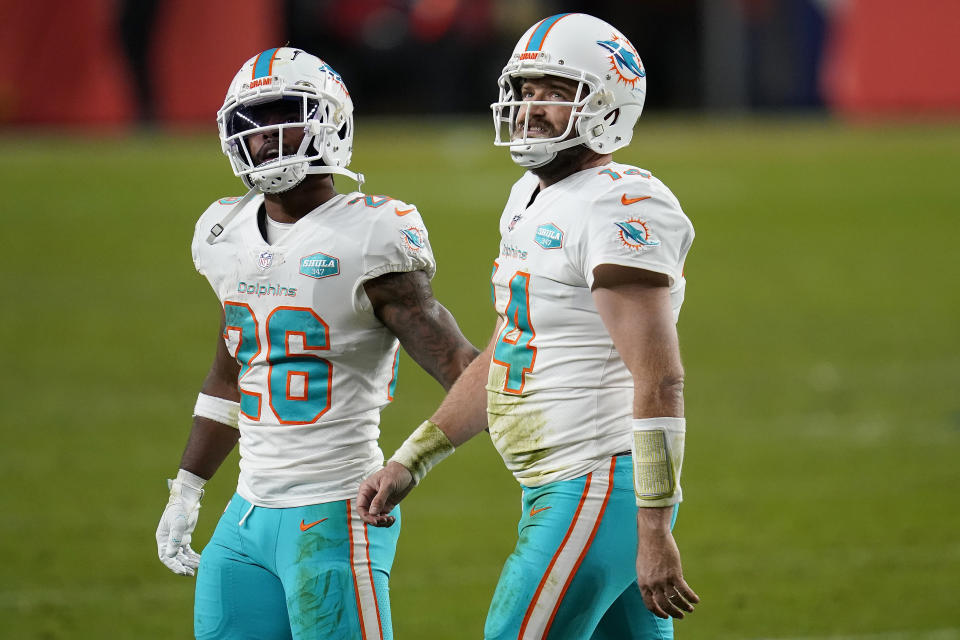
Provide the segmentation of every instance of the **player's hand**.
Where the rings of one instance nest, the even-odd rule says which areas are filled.
[[[671,532],[667,531],[646,531],[639,541],[637,557],[637,570],[638,582],[646,608],[660,618],[683,618],[686,613],[694,612],[694,607],[700,600],[696,593],[688,586],[683,577],[679,550]]]
[[[190,545],[193,531],[197,523],[203,490],[178,480],[168,480],[170,496],[156,532],[158,555],[162,563],[178,575],[194,576],[201,556],[193,550]]]
[[[379,527],[388,527],[394,525],[395,517],[387,514],[416,486],[413,477],[407,468],[397,462],[389,461],[385,467],[363,481],[359,487],[357,499],[357,511],[361,518],[368,524]]]

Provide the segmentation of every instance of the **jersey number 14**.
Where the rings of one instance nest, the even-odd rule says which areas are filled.
[[[503,388],[506,393],[520,394],[524,388],[526,374],[532,372],[538,348],[531,344],[536,335],[531,323],[529,305],[529,296],[530,274],[517,271],[509,282],[510,296],[504,313],[505,321],[497,340],[493,356],[493,362],[506,367],[507,373]]]

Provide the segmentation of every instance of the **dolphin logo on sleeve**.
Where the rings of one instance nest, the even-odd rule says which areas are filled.
[[[413,251],[420,251],[424,246],[423,233],[421,229],[414,227],[410,227],[401,230],[401,234],[408,248]]]
[[[632,219],[627,221],[615,223],[619,231],[620,240],[625,246],[635,250],[645,247],[659,246],[660,242],[651,238],[651,232],[644,221]]]

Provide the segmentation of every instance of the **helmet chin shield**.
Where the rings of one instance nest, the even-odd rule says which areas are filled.
[[[533,168],[547,164],[563,149],[583,145],[597,153],[607,154],[628,145],[632,138],[634,126],[641,113],[645,96],[645,71],[636,50],[622,34],[606,22],[585,14],[559,14],[539,21],[520,38],[498,81],[499,99],[491,105],[495,130],[494,146],[507,146],[514,161],[521,166]],[[519,90],[524,78],[539,78],[545,76],[558,76],[578,83],[574,99],[568,102],[524,100]],[[529,135],[531,106],[570,107],[570,114],[565,130],[551,137]]]
[[[288,190],[298,185],[307,176],[306,169],[307,163],[302,162],[286,166],[269,167],[271,163],[267,162],[257,167],[257,169],[246,176],[245,183],[263,193],[280,193]]]
[[[280,193],[296,187],[309,174],[337,173],[349,176],[362,184],[363,176],[347,169],[352,153],[353,127],[352,102],[340,76],[322,60],[298,49],[284,47],[265,51],[246,62],[233,80],[217,117],[222,148],[235,174],[249,187],[265,193]],[[255,151],[250,151],[253,140],[257,142]]]

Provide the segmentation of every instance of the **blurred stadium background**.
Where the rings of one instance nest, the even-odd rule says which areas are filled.
[[[188,246],[196,216],[214,199],[243,191],[219,151],[213,119],[229,80],[243,59],[285,41],[317,53],[343,74],[356,103],[357,133],[353,166],[368,175],[367,192],[390,194],[420,205],[441,265],[434,288],[475,343],[484,344],[494,324],[487,279],[497,240],[496,221],[517,169],[492,142],[489,113],[497,75],[516,39],[536,18],[578,9],[606,18],[630,36],[647,65],[649,98],[632,146],[617,158],[652,170],[675,191],[699,232],[687,265],[688,300],[680,321],[690,427],[684,503],[676,531],[688,579],[704,600],[695,615],[677,625],[678,639],[947,640],[960,638],[960,399],[960,268],[957,257],[960,144],[960,4],[953,0],[656,0],[578,3],[513,0],[286,0],[56,0],[32,3],[4,0],[0,32],[0,178],[5,194],[0,220],[7,288],[0,325],[3,341],[0,542],[0,638],[190,638],[193,581],[171,575],[156,559],[153,535],[189,426],[190,410],[210,359],[217,328],[216,301],[190,262]],[[404,527],[391,586],[396,638],[477,638],[502,563],[514,543],[520,491],[483,435],[434,472],[404,504]],[[384,412],[382,446],[389,453],[442,397],[438,386],[404,358],[397,401]],[[235,485],[236,459],[231,457],[211,483],[195,538],[202,547]]]

